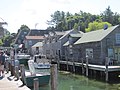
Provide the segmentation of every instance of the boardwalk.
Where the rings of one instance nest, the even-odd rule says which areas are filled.
[[[0,90],[32,90],[30,89],[26,86],[22,86],[22,81],[21,80],[15,81],[14,75],[13,77],[10,77],[10,74],[5,74],[5,77],[4,78],[0,78]]]
[[[88,68],[93,70],[104,71],[105,71],[106,68],[105,65],[96,65],[88,64]],[[108,70],[109,72],[116,71],[120,71],[120,66],[108,66]],[[60,61],[60,64],[64,64],[73,65],[73,62],[72,62],[68,61],[69,62],[65,61]],[[80,63],[74,62],[75,64],[75,66],[80,66],[81,68],[82,64],[83,63]],[[85,68],[86,66],[85,62],[84,64],[83,64]]]

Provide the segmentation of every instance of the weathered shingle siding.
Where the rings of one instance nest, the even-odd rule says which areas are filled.
[[[96,42],[82,43],[84,44],[75,45],[76,51],[75,49],[74,56],[74,57],[79,57],[78,62],[81,62],[81,60],[79,59],[83,58],[85,63],[86,53],[86,49],[88,48],[92,48],[93,50],[93,59],[89,59],[89,63],[94,64],[104,65],[105,63],[105,59],[108,55],[108,48],[112,48],[114,51],[116,46],[118,47],[119,46],[120,48],[120,45],[116,45],[116,36],[115,38],[116,33],[120,33],[120,27],[116,27],[118,28],[114,28],[116,29],[114,30],[110,33],[104,38],[100,41]],[[76,60],[75,58],[73,59]]]

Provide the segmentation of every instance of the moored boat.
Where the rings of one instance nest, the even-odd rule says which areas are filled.
[[[30,75],[32,74],[29,72],[25,72],[26,78],[26,83],[28,87],[33,87],[34,83],[34,79],[37,78],[38,78],[39,83],[39,87],[40,86],[48,85],[49,83],[50,78],[50,74],[48,73],[38,73],[34,75]]]
[[[36,72],[34,65],[34,61],[33,60],[29,60],[28,63],[29,69],[30,71],[29,72],[25,72],[25,74],[26,78],[25,76],[26,81],[26,85],[29,87],[33,87],[34,83],[34,79],[37,78],[38,78],[39,84],[39,86],[48,85],[49,83],[50,77],[50,73],[48,72]]]
[[[34,67],[37,69],[50,69],[50,65],[51,65],[48,59],[45,59],[47,58],[43,55],[35,55],[33,59],[34,63]]]
[[[30,60],[30,55],[28,55],[24,53],[21,53],[16,55],[17,56],[17,60],[19,60],[19,63],[22,64],[27,65],[28,64],[28,60]]]

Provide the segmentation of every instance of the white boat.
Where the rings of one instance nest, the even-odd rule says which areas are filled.
[[[30,60],[28,61],[29,71],[25,71],[25,74],[26,78],[25,76],[26,84],[28,87],[33,87],[34,83],[34,79],[37,78],[38,78],[39,84],[40,86],[47,85],[49,84],[50,78],[50,73],[48,72],[49,73],[43,72],[38,72],[40,73],[36,72],[34,65],[34,61],[32,60]]]
[[[16,59],[19,60],[20,64],[24,64],[27,65],[28,63],[27,64],[28,60],[30,60],[31,57],[29,57],[31,56],[24,53],[21,53],[16,55]]]
[[[35,68],[40,69],[49,69],[50,68],[50,64],[48,63],[34,63]]]
[[[43,55],[35,55],[34,58],[34,67],[38,69],[50,69],[50,64],[48,59],[45,59],[47,58]]]

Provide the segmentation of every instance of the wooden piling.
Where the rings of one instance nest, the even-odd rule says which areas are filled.
[[[8,74],[9,70],[9,63],[7,59],[5,63],[6,67],[6,71]]]
[[[68,57],[66,58],[67,62],[67,72],[69,70],[68,59]]]
[[[75,72],[75,64],[73,54],[72,55],[72,67],[74,74]]]
[[[17,79],[15,80],[19,80],[19,67],[17,66],[15,66],[15,75]]]
[[[24,85],[26,85],[25,72],[25,68],[24,64],[22,64],[20,65],[21,73],[21,78]]]
[[[60,69],[60,58],[59,54],[57,58],[58,62],[58,69]]]
[[[86,57],[86,75],[88,78],[88,57]]]
[[[106,77],[106,82],[108,82],[108,71],[109,59],[110,58],[106,57],[106,61],[105,65],[106,67],[105,71]]]
[[[58,83],[57,78],[57,72],[58,74],[57,68],[57,64],[51,64],[51,90],[57,90],[57,83],[58,85],[57,81]]]
[[[81,58],[82,62],[82,72],[83,76],[85,71],[84,70],[83,58]]]
[[[34,90],[39,90],[39,82],[38,78],[35,78],[34,81]]]

